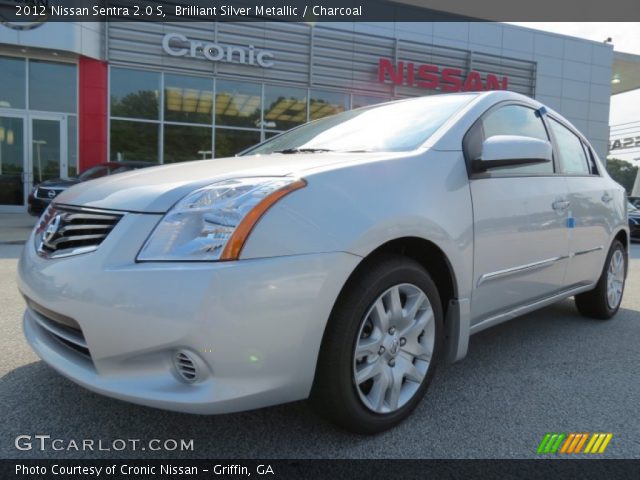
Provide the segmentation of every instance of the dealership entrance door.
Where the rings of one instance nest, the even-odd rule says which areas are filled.
[[[48,179],[67,176],[67,120],[65,115],[33,112],[23,114],[0,111],[0,212],[25,212],[27,198],[34,186]]]

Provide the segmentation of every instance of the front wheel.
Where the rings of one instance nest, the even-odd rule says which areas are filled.
[[[615,315],[619,308],[621,303],[624,290],[627,267],[627,259],[623,244],[618,240],[614,240],[608,253],[605,263],[603,271],[594,289],[575,296],[575,301],[577,308],[582,315],[593,318],[603,320],[609,319]]]
[[[437,288],[425,269],[415,261],[401,256],[388,255],[373,261],[361,269],[350,282],[336,304],[323,339],[311,400],[319,412],[344,428],[359,433],[376,433],[395,426],[410,414],[424,395],[433,375],[442,343],[443,314]]]

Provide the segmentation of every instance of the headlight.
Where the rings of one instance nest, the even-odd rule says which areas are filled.
[[[156,227],[137,256],[137,261],[197,261],[234,260],[238,258],[246,240],[254,226],[266,211],[283,196],[307,185],[304,180],[289,178],[278,178],[259,177],[255,178],[243,178],[221,181],[195,191],[188,195],[176,204],[164,217]]]

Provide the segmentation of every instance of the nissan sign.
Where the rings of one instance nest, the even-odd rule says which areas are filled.
[[[252,44],[246,47],[225,46],[212,42],[189,39],[184,35],[177,33],[168,33],[163,38],[162,43],[162,47],[165,53],[172,56],[179,57],[188,57],[205,59],[214,62],[223,62],[257,66],[265,68],[271,68],[274,64],[273,60],[274,56],[270,51],[256,49]]]
[[[378,75],[379,82],[384,83],[389,79],[395,85],[405,85],[428,89],[438,89],[447,92],[495,90],[506,90],[508,86],[508,77],[489,74],[484,77],[478,72],[473,70],[465,75],[462,69],[441,67],[436,65],[399,61],[395,63],[385,58],[379,58]]]

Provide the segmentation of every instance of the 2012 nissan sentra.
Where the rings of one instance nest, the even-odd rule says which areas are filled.
[[[621,304],[627,269],[629,237],[625,191],[610,178],[589,142],[562,116],[534,100],[509,91],[426,96],[354,110],[303,125],[247,150],[237,157],[154,167],[79,184],[59,195],[40,219],[19,262],[19,287],[27,302],[23,328],[28,342],[41,358],[65,376],[94,392],[145,405],[191,413],[214,414],[251,409],[307,398],[327,417],[354,432],[373,433],[392,427],[408,416],[424,395],[439,362],[463,359],[470,335],[517,316],[572,296],[583,315],[604,320],[613,317]]]

